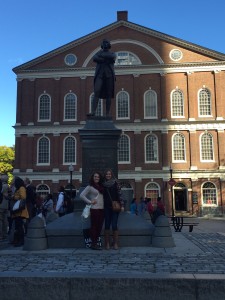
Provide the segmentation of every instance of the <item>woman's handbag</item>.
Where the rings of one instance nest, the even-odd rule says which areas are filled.
[[[120,212],[121,210],[121,203],[119,201],[113,200],[112,199],[112,198],[108,189],[107,190],[108,194],[112,203],[112,210],[116,212]]]
[[[90,215],[90,211],[91,205],[86,205],[85,208],[84,208],[81,216],[85,218],[88,218]]]
[[[24,208],[25,210],[26,204],[26,200],[24,199],[20,199],[22,200],[17,200],[14,205],[13,208],[13,212],[22,211]]]
[[[112,210],[116,212],[120,212],[121,210],[121,205],[119,201],[112,201]]]

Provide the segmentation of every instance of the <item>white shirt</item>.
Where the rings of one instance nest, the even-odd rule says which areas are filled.
[[[64,202],[64,196],[63,192],[60,192],[58,196],[56,207],[55,211],[56,210],[57,213],[59,211]]]

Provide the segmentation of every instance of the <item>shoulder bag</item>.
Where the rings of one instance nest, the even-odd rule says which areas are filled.
[[[120,212],[121,210],[121,203],[120,202],[116,200],[112,200],[111,196],[108,189],[107,190],[107,191],[112,203],[112,210],[116,212]]]

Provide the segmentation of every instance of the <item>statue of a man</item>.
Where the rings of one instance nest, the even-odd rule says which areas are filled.
[[[94,96],[91,109],[89,116],[94,116],[98,105],[99,99],[106,99],[106,116],[110,116],[109,115],[111,104],[111,99],[114,98],[114,86],[115,78],[114,65],[116,57],[115,53],[109,51],[111,45],[108,40],[104,39],[101,45],[101,50],[94,55],[93,61],[97,63],[95,71],[94,82]]]

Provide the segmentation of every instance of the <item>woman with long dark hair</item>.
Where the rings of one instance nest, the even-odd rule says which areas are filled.
[[[121,209],[121,211],[124,211],[124,203],[121,194],[120,186],[111,169],[109,169],[105,171],[103,184],[104,190],[104,202],[105,224],[105,230],[104,234],[105,244],[105,249],[110,249],[110,227],[112,227],[113,235],[113,249],[117,250],[118,248],[118,220],[120,211],[114,211],[112,205],[112,201],[116,201],[120,203]]]
[[[24,243],[24,221],[28,219],[29,219],[29,214],[27,208],[27,206],[24,207],[26,208],[13,212],[12,216],[15,221],[15,241],[14,246],[17,247],[22,246]],[[15,201],[20,200],[18,201],[26,200],[26,188],[23,180],[19,177],[15,177],[15,181],[14,182],[15,188],[14,199]]]
[[[102,175],[98,172],[94,172],[91,177],[89,183],[89,184],[83,191],[80,195],[80,198],[87,204],[91,204],[90,215],[91,225],[90,234],[92,243],[91,245],[91,249],[96,250],[102,250],[102,249],[97,243],[98,237],[100,236],[102,228],[104,221],[104,208],[103,195],[104,189],[102,183]]]

